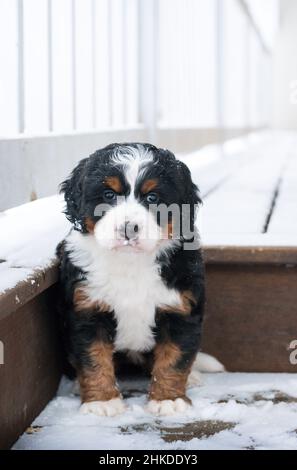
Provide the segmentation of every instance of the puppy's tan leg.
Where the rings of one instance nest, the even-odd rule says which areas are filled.
[[[93,413],[102,416],[113,416],[123,412],[125,408],[118,389],[116,383],[113,360],[113,348],[111,344],[100,342],[94,342],[88,351],[88,364],[79,370],[78,377],[80,387],[82,404],[81,409],[81,413]]]
[[[178,346],[173,343],[168,342],[159,344],[155,347],[154,356],[155,361],[152,372],[152,380],[149,395],[149,399],[148,410],[153,413],[159,415],[170,415],[179,412],[185,411],[191,402],[186,395],[186,387],[188,376],[190,372],[190,365],[181,369],[178,368],[178,362],[182,355]]]

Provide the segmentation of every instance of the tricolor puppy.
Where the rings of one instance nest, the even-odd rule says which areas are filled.
[[[62,187],[66,202],[66,215],[73,225],[73,230],[60,245],[58,251],[61,263],[60,276],[64,333],[68,357],[77,374],[82,402],[82,412],[92,412],[99,415],[115,415],[125,409],[116,381],[115,372],[115,359],[118,353],[125,353],[130,358],[140,361],[151,359],[151,379],[148,408],[151,412],[160,415],[183,411],[190,402],[186,395],[186,384],[199,348],[204,304],[204,267],[194,224],[197,206],[200,202],[197,186],[192,182],[189,169],[168,150],[159,149],[150,144],[128,144],[112,144],[96,152],[79,163]]]

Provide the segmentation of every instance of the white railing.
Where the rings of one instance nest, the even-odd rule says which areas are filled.
[[[95,149],[114,140],[147,140],[183,152],[255,128],[268,126],[271,114],[271,44],[267,39],[267,25],[254,5],[260,0],[0,0],[0,157],[1,161],[0,184],[1,189],[0,210],[55,192],[58,184],[79,159]],[[266,6],[270,13],[277,12],[277,0],[261,0]]]
[[[271,19],[261,27],[261,16],[254,0],[0,0],[0,136],[4,137],[21,133],[38,134],[96,130],[108,127],[135,126],[139,121],[152,127],[159,123],[164,126],[217,127],[252,127],[267,124],[270,114],[269,101],[270,97],[269,78],[271,63],[270,51],[267,47],[267,31],[273,27],[271,12],[277,9],[277,0],[264,0]]]
[[[0,0],[0,68],[1,72],[0,109],[0,135],[4,136],[21,133],[32,134],[98,129],[110,126],[125,126],[134,125],[138,120],[138,0]]]
[[[240,127],[244,128],[264,126],[270,123],[272,94],[270,89],[272,66],[271,51],[266,41],[267,36],[261,35],[266,31],[267,23],[275,22],[274,17],[270,18],[266,10],[266,22],[262,23],[253,16],[253,11],[260,11],[250,8],[255,5],[253,0],[159,0],[160,18],[159,22],[160,40],[160,71],[159,117],[163,126],[225,127],[229,128]],[[257,5],[265,3],[266,7],[271,9],[275,17],[277,10],[277,0],[256,0]]]

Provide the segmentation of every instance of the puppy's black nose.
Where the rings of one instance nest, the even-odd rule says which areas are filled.
[[[124,221],[126,222],[124,223],[120,226],[119,231],[121,237],[127,239],[125,240],[136,239],[138,236],[139,228],[138,224],[128,221]]]

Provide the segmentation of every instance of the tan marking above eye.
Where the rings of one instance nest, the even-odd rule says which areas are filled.
[[[152,191],[157,188],[158,183],[158,179],[148,179],[142,184],[141,188],[141,192],[144,194],[146,194]]]
[[[104,179],[104,185],[109,188],[118,193],[121,193],[122,191],[122,185],[119,177],[117,176],[109,176]]]

